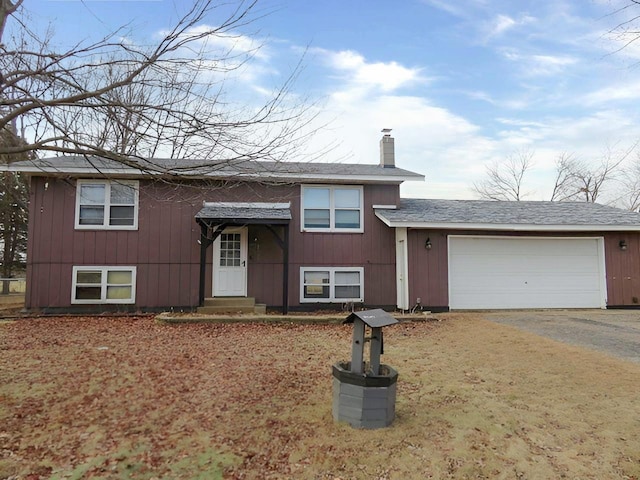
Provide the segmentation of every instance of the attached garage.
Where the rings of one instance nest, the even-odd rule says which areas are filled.
[[[509,309],[532,308],[606,308],[606,283],[603,238],[484,237],[478,236],[449,236],[449,308],[454,309]]]
[[[593,203],[571,202],[554,202],[412,199],[401,199],[398,208],[374,207],[376,216],[386,225],[396,230],[396,266],[397,307],[404,310],[418,308],[436,311],[456,309],[615,308],[640,306],[640,214]]]

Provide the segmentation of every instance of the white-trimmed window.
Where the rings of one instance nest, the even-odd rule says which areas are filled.
[[[300,303],[329,303],[360,302],[364,302],[364,269],[360,267],[301,267],[300,272]]]
[[[301,193],[302,213],[301,225],[303,231],[346,232],[363,232],[363,186],[313,186],[303,185]]]
[[[139,182],[135,181],[115,180],[78,180],[76,191],[76,212],[75,229],[106,229],[133,230],[137,229],[138,215],[138,198]]]
[[[72,304],[95,304],[99,303],[128,304],[135,303],[136,267],[132,266],[73,266],[72,297]]]

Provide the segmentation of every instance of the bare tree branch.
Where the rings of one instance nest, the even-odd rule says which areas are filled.
[[[534,153],[529,150],[522,150],[508,156],[504,163],[495,163],[486,167],[486,172],[487,178],[473,185],[474,190],[484,199],[503,201],[520,201],[527,194],[523,192],[523,182],[525,175],[533,166],[533,159]]]
[[[17,145],[0,145],[0,155],[33,152],[49,152],[103,157],[129,165],[136,164],[136,159],[149,159],[159,156],[202,158],[203,164],[255,159],[278,161],[293,154],[314,131],[310,125],[314,118],[306,99],[291,99],[290,90],[301,68],[301,64],[257,106],[234,102],[227,94],[229,75],[242,70],[253,58],[259,46],[241,49],[237,46],[242,37],[239,30],[254,21],[257,0],[237,0],[234,9],[215,22],[216,27],[205,27],[211,16],[219,15],[231,4],[217,0],[196,0],[188,12],[152,47],[140,46],[127,39],[123,28],[94,43],[76,45],[64,51],[54,48],[50,34],[39,37],[24,29],[11,36],[11,45],[0,45],[0,69],[4,77],[0,87],[0,129],[15,123],[25,134],[28,142]],[[20,1],[0,0],[0,25],[19,14]],[[153,169],[152,161],[147,167]]]

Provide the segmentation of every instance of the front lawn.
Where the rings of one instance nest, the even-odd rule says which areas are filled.
[[[151,318],[51,318],[0,323],[0,479],[79,478],[191,479],[236,478],[346,479],[483,478],[526,479],[640,479],[640,405],[638,401],[640,366],[561,344],[482,320],[481,314],[446,314],[437,322],[403,323],[385,329],[385,362],[399,370],[396,422],[388,429],[362,431],[332,421],[332,363],[350,358],[351,327],[330,325],[160,324]]]

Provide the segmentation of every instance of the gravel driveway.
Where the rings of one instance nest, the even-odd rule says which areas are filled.
[[[487,319],[501,324],[510,325],[526,331],[569,344],[595,349],[622,359],[640,363],[640,310],[566,310],[564,311],[525,311],[489,312],[483,315]]]

